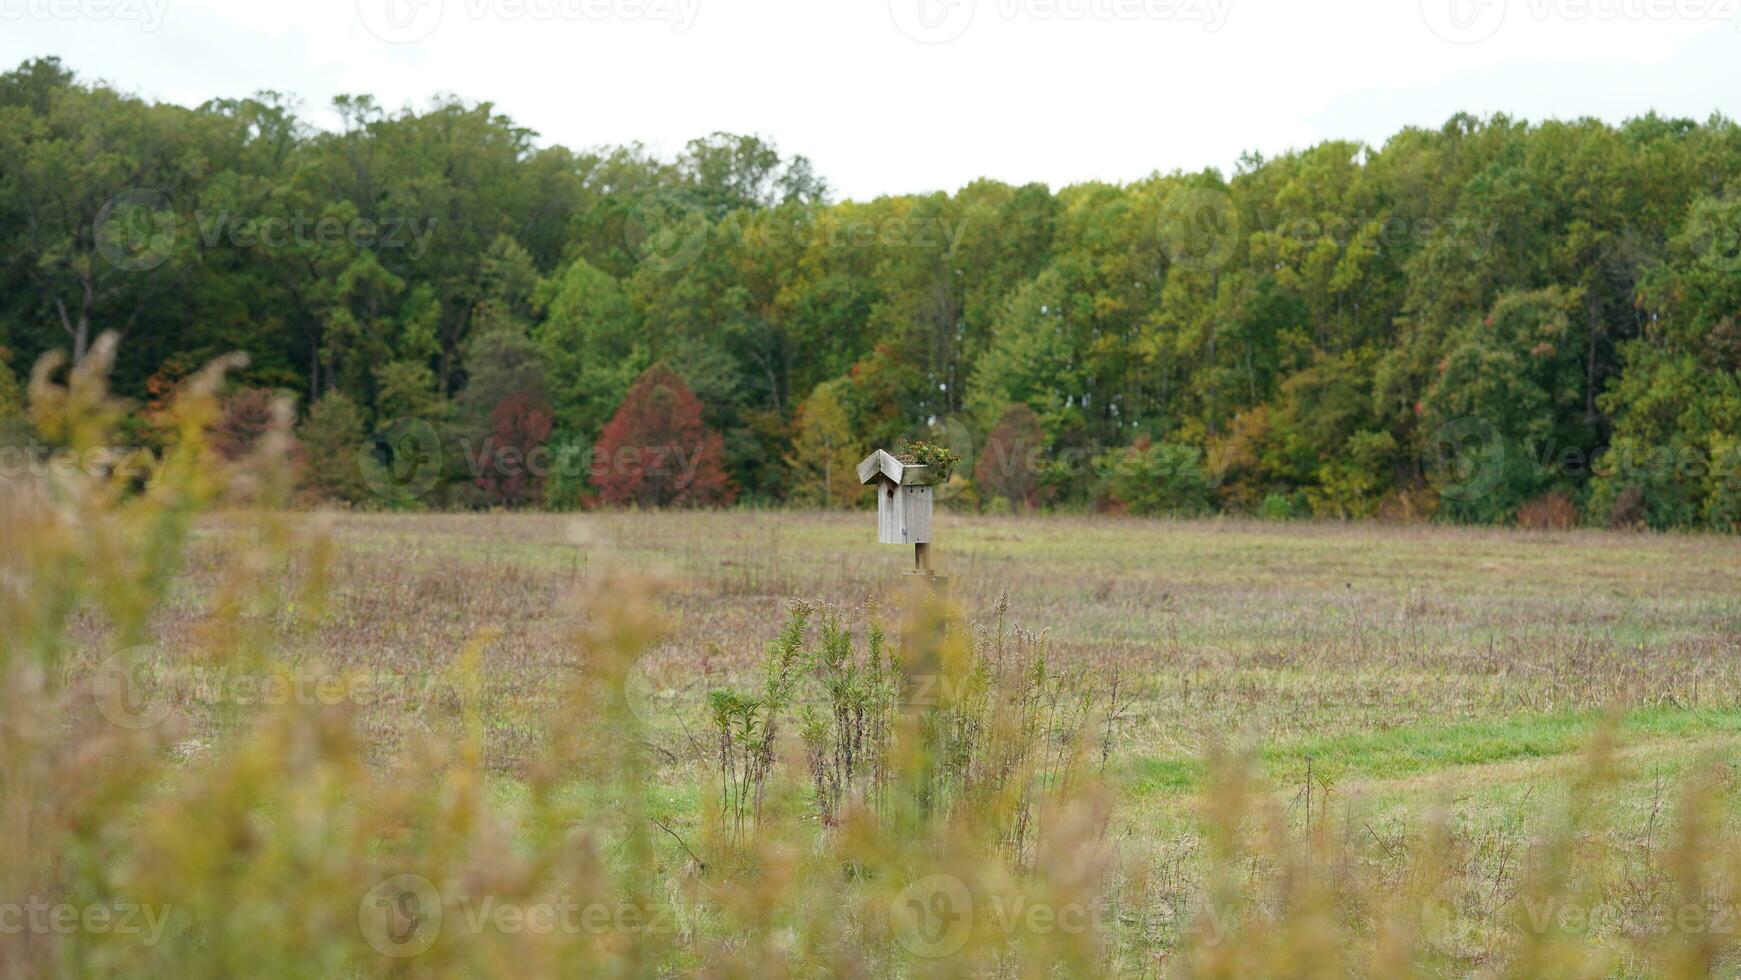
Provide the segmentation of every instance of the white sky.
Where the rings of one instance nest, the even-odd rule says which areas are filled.
[[[1741,115],[1741,0],[842,0],[0,0],[0,66],[53,53],[79,73],[152,98],[188,104],[270,88],[299,94],[315,123],[331,124],[327,103],[336,92],[371,93],[388,107],[422,103],[438,91],[489,101],[549,141],[580,147],[639,140],[666,154],[713,130],[758,133],[811,158],[840,198],[955,188],[979,176],[1062,185],[1089,179],[1125,181],[1176,168],[1231,167],[1243,150],[1274,153],[1335,137],[1378,143],[1404,125],[1438,126],[1454,111],[1504,111],[1532,119],[1594,115],[1614,121],[1652,109],[1676,116]]]

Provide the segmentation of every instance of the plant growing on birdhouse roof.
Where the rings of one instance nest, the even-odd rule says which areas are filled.
[[[936,482],[941,483],[947,482],[961,457],[945,447],[931,443],[919,441],[905,443],[895,457],[904,464],[925,466],[930,469]]]

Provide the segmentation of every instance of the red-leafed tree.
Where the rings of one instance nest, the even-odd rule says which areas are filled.
[[[703,422],[701,402],[674,372],[662,364],[653,364],[634,381],[613,417],[604,426],[595,449],[591,472],[602,504],[653,507],[713,506],[730,504],[736,495],[723,468],[723,440],[719,434],[709,430]]]
[[[549,410],[534,393],[523,391],[504,397],[490,413],[489,455],[481,461],[483,468],[476,478],[477,486],[494,495],[504,506],[517,507],[541,501],[547,468],[535,451],[543,447],[553,427],[553,418]]]

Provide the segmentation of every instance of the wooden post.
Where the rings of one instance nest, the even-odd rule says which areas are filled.
[[[926,586],[933,590],[940,592],[947,585],[947,579],[939,575],[931,568],[930,543],[915,543],[915,567],[907,572],[906,576],[917,584]]]

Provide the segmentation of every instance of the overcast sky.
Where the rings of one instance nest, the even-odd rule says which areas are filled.
[[[270,88],[300,95],[313,122],[331,125],[327,102],[336,93],[371,93],[388,106],[423,103],[438,91],[491,102],[548,141],[581,147],[638,140],[665,154],[710,131],[756,132],[811,158],[841,198],[955,188],[979,176],[1062,185],[1092,179],[1127,181],[1161,170],[1231,167],[1246,149],[1271,154],[1334,137],[1378,143],[1404,125],[1438,126],[1454,111],[1505,112],[1533,119],[1593,115],[1615,121],[1653,109],[1676,116],[1741,115],[1741,0],[719,0],[0,0],[0,59],[9,67],[33,56],[58,55],[76,71],[148,97],[188,104]]]

